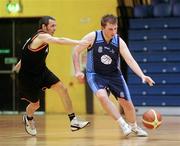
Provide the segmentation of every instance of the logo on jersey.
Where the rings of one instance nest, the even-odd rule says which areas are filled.
[[[98,53],[102,53],[104,48],[104,50],[109,50],[107,51],[113,54],[116,52],[114,50],[110,48],[105,46],[103,47],[104,46],[99,46],[98,49]]]
[[[102,53],[103,52],[103,48],[104,47],[100,46],[98,48],[98,53]]]
[[[109,50],[110,50],[110,48],[105,46],[104,45],[104,49]]]
[[[112,61],[111,57],[107,55],[103,55],[102,57],[101,55],[101,62],[106,65],[108,65],[112,63]]]

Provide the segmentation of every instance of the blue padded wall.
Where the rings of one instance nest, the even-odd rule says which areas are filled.
[[[142,84],[140,78],[135,75],[129,67],[128,70],[128,74],[127,78],[128,78],[127,82],[130,90],[133,102],[137,106],[180,106],[180,34],[180,17],[155,17],[153,18],[134,18],[130,19],[129,23],[128,38],[128,45],[131,52],[133,56],[136,60],[142,69],[144,73],[152,77],[156,82],[155,86],[151,87],[147,86],[146,84]]]

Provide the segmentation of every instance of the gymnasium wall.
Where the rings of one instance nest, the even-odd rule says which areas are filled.
[[[55,17],[57,22],[57,30],[54,36],[58,36],[69,37],[75,39],[79,39],[87,33],[100,28],[100,17],[107,13],[111,13],[116,14],[117,0],[20,0],[23,6],[23,10],[21,13],[12,15],[5,11],[5,6],[8,0],[0,0],[0,17],[37,17],[46,15],[50,15]],[[72,99],[74,108],[76,112],[81,113],[85,113],[85,87],[83,84],[79,84],[73,76],[74,72],[72,62],[72,46],[69,47],[67,46],[50,45],[50,51],[49,55],[47,59],[47,64],[50,69],[62,80],[67,88]],[[58,96],[52,90],[46,90],[46,112],[53,113],[65,113],[64,108]],[[99,102],[98,104],[95,98],[95,113],[101,113],[102,110],[99,106]]]

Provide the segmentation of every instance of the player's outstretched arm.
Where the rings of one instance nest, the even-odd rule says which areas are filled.
[[[38,37],[39,40],[46,43],[51,43],[65,45],[79,45],[86,46],[89,42],[86,40],[76,40],[68,38],[60,37],[56,37],[52,36],[49,34],[40,34]]]

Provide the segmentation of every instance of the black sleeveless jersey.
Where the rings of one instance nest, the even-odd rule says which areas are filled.
[[[98,73],[104,75],[111,76],[112,74],[121,73],[120,68],[120,62],[119,43],[119,35],[116,34],[110,41],[109,43],[106,42],[103,35],[102,31],[99,30],[99,31],[94,32],[96,33],[95,40],[91,48],[88,49],[87,58],[86,72],[93,72]]]
[[[32,37],[27,40],[22,49],[21,54],[21,65],[20,72],[24,72],[30,74],[39,75],[45,70],[46,66],[46,65],[45,61],[49,51],[49,47],[47,43],[44,43],[36,49],[34,49],[30,48],[30,45],[35,38],[41,33],[46,33],[42,31],[38,31],[37,33],[32,36]]]

